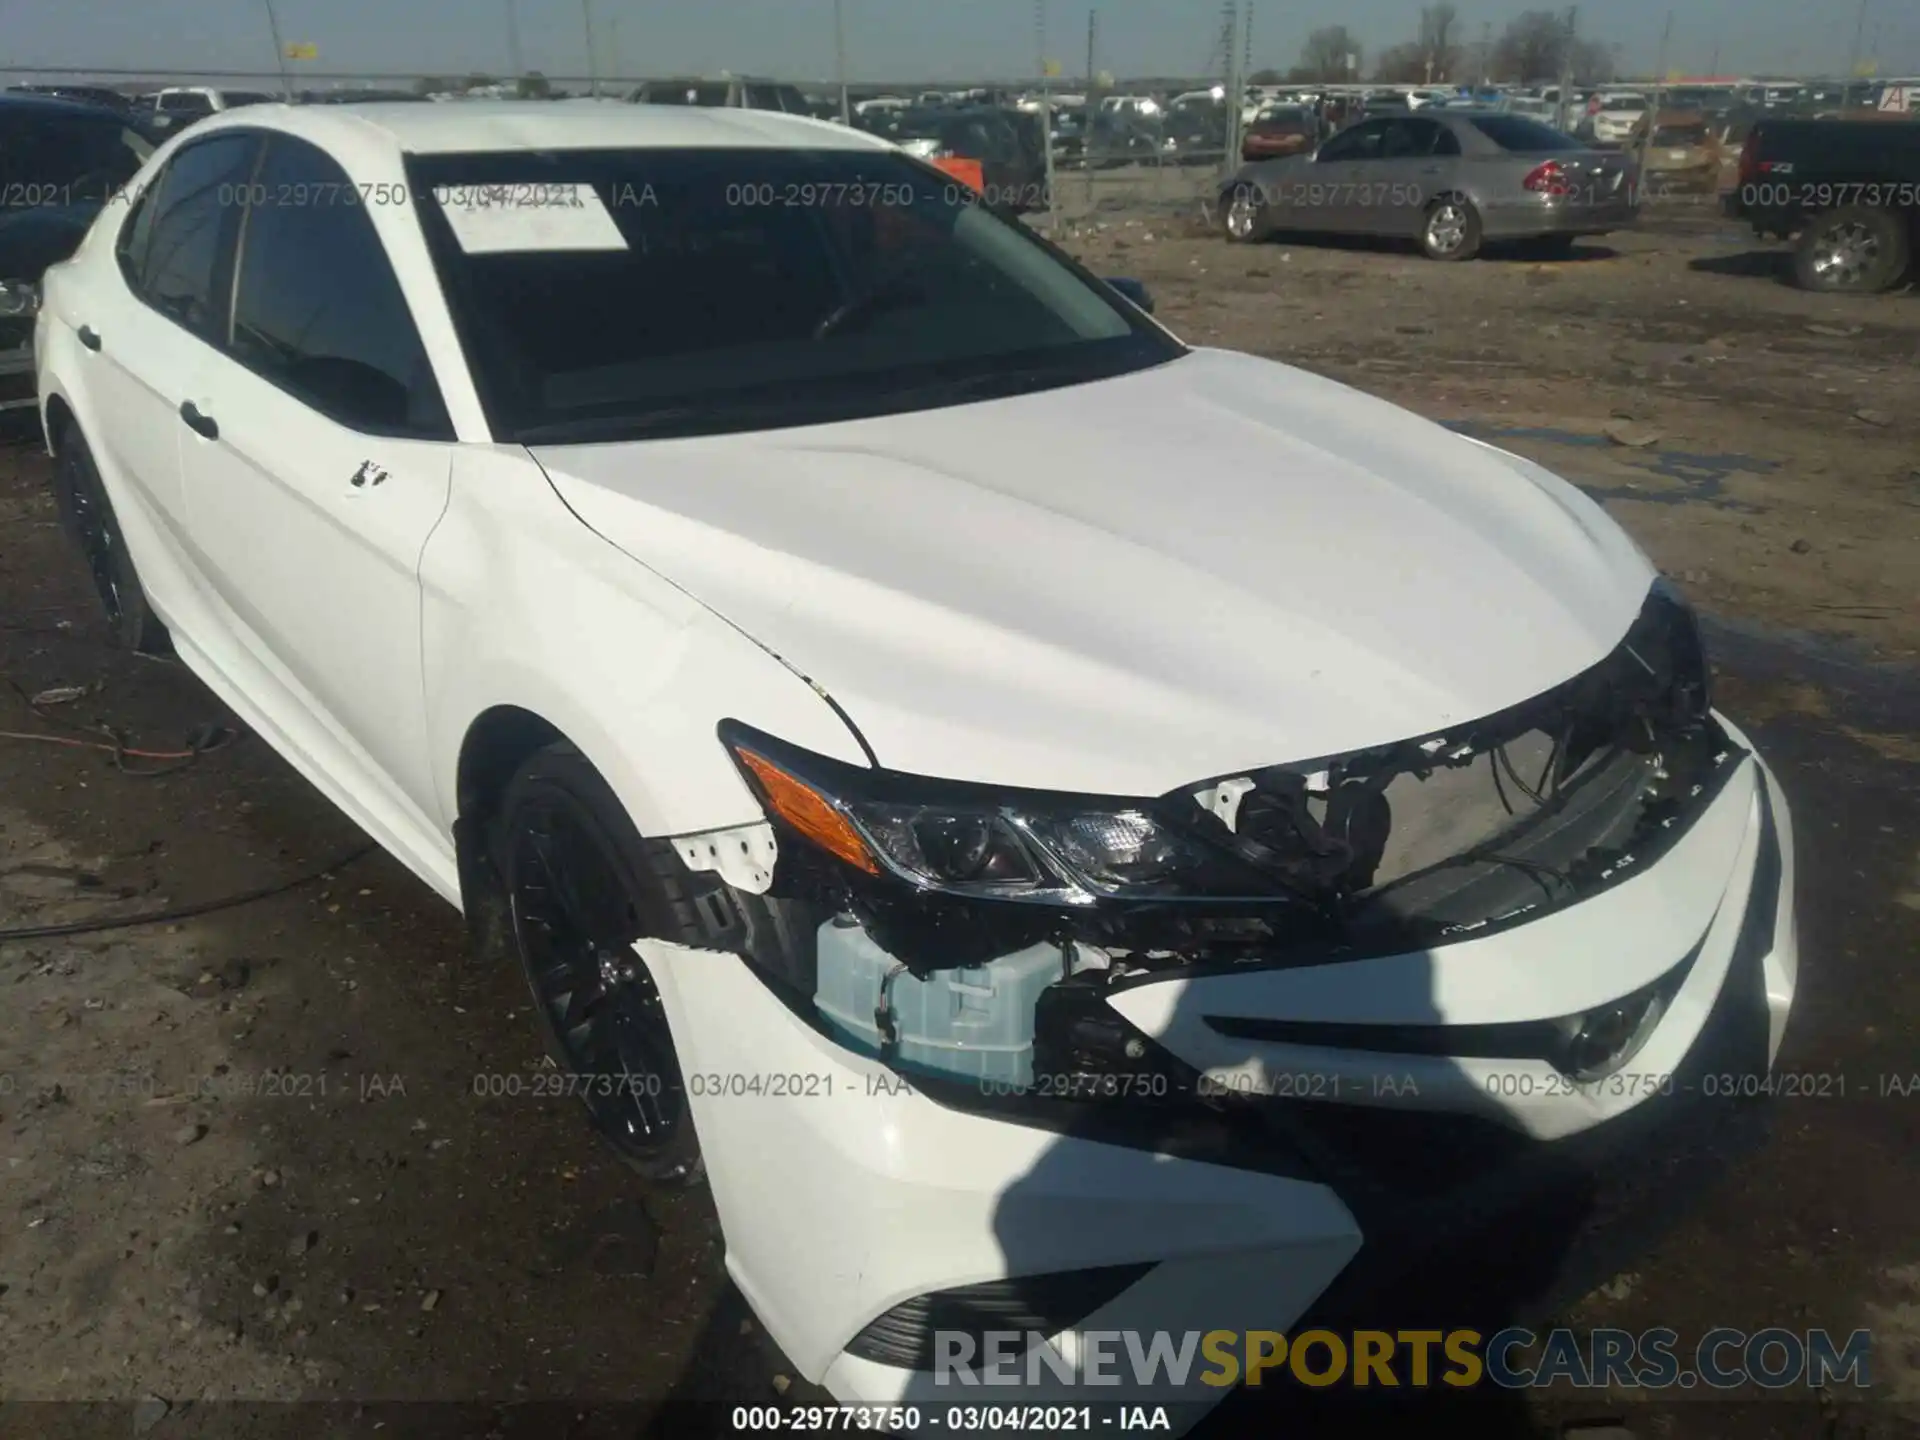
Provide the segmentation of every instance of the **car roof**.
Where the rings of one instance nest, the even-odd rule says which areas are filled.
[[[10,111],[58,116],[81,117],[97,121],[103,117],[114,119],[124,124],[124,119],[108,107],[95,103],[53,95],[12,90],[0,91],[0,108]]]
[[[305,138],[345,159],[380,152],[417,155],[581,149],[708,148],[891,150],[891,144],[867,133],[804,116],[762,110],[614,103],[577,107],[543,100],[489,100],[425,104],[385,101],[314,106],[256,105],[222,113],[195,125],[188,134],[198,137],[229,128],[268,128]]]

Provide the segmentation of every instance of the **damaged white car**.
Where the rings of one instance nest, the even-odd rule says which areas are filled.
[[[1797,979],[1790,829],[1781,791],[1745,737],[1714,711],[1694,617],[1597,506],[1542,468],[1287,365],[1183,344],[1119,292],[930,168],[855,130],[757,111],[482,104],[255,108],[207,120],[164,147],[47,285],[36,336],[41,398],[62,508],[123,638],[178,655],[334,802],[467,916],[479,945],[518,959],[597,1126],[645,1174],[710,1182],[734,1278],[798,1370],[846,1402],[955,1399],[935,1352],[958,1335],[1288,1328],[1324,1311],[1340,1275],[1435,1196],[1454,1197],[1698,1095],[1700,1075],[1765,1075],[1778,1048]],[[1049,1368],[1041,1393],[1105,1400],[1132,1390],[1079,1391]]]

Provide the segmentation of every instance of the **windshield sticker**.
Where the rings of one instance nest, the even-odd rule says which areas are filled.
[[[564,183],[438,186],[433,193],[463,252],[471,254],[572,251],[625,251],[630,247],[590,183]]]

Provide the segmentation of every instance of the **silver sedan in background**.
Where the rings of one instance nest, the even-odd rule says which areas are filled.
[[[1540,121],[1508,112],[1426,110],[1361,120],[1336,134],[1310,154],[1247,163],[1224,185],[1220,202],[1225,234],[1235,242],[1257,241],[1279,231],[1414,238],[1428,257],[1439,260],[1468,260],[1487,242],[1520,242],[1542,254],[1566,253],[1577,237],[1602,234],[1634,224],[1638,208],[1638,176],[1630,154],[1597,151]]]

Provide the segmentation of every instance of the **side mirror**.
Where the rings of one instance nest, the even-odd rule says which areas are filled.
[[[1126,277],[1107,277],[1106,283],[1142,311],[1151,314],[1154,310],[1154,303],[1148,289],[1140,280]]]

